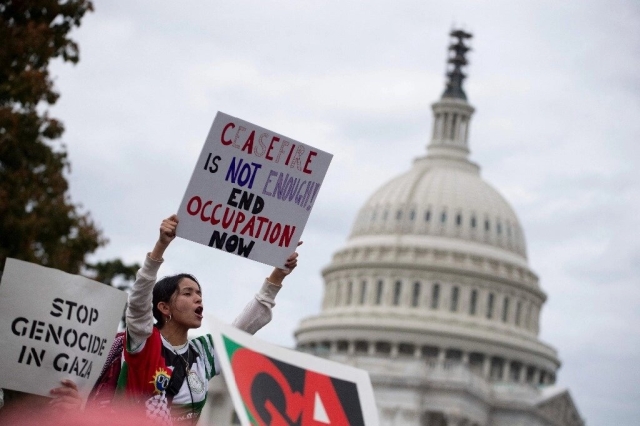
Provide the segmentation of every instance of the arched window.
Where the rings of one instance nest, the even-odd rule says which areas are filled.
[[[428,222],[430,221],[431,214],[430,210],[427,210],[425,214],[425,221]]]
[[[351,281],[349,281],[347,286],[346,305],[350,305],[352,302],[353,284]]]
[[[376,353],[385,354],[389,354],[391,351],[391,343],[382,341],[379,341],[375,343],[375,349]]]
[[[358,353],[367,353],[369,349],[369,344],[367,341],[363,341],[359,340],[355,342],[355,352]]]
[[[412,305],[413,307],[417,307],[419,303],[420,293],[421,287],[420,282],[415,282],[413,286],[412,299]]]
[[[380,279],[377,283],[376,290],[376,294],[375,303],[376,305],[380,305],[382,301],[383,285],[383,281],[381,280]]]
[[[475,315],[477,311],[477,301],[478,293],[476,289],[473,289],[471,292],[469,310],[469,314],[471,315]]]
[[[402,356],[411,356],[415,355],[415,345],[410,343],[400,343],[398,346],[398,354]]]
[[[520,326],[521,312],[522,307],[522,303],[519,299],[519,301],[517,301],[516,307],[515,322],[516,326]]]
[[[518,382],[520,377],[521,371],[523,367],[522,363],[515,361],[510,363],[510,369],[509,380],[512,382]]]
[[[447,222],[446,221],[447,216],[446,211],[443,211],[441,215],[441,222],[443,223]]]
[[[426,358],[437,358],[439,353],[439,349],[437,347],[431,346],[422,346],[421,349],[421,355]]]
[[[456,216],[456,224],[457,226],[461,226],[462,222],[462,216],[459,212]]]
[[[495,380],[500,380],[502,379],[505,361],[503,358],[498,357],[494,357],[491,359],[490,374],[490,379]]]
[[[433,309],[437,309],[439,304],[440,286],[438,283],[434,283],[432,289],[431,308]]]
[[[539,378],[538,385],[543,385],[545,382],[547,372],[545,371],[541,371],[540,374]]]
[[[326,340],[319,342],[316,348],[316,354],[327,354],[330,352],[331,346],[331,342],[327,340]]]
[[[454,140],[455,138],[455,133],[457,121],[458,114],[453,114],[452,124],[450,130],[450,135],[449,139]]]
[[[489,319],[491,319],[493,315],[494,303],[494,294],[489,292],[487,304],[487,308],[486,317]]]
[[[397,305],[396,306],[400,304],[401,290],[402,285],[401,281],[396,281],[395,284],[394,288],[393,305]]]
[[[360,305],[361,305],[365,304],[366,296],[366,291],[367,283],[366,281],[362,281],[360,291]]]
[[[443,139],[446,138],[447,133],[449,130],[449,121],[448,117],[449,117],[448,113],[444,113],[443,116],[443,124],[442,135]]]
[[[508,296],[507,298],[506,296],[503,301],[502,320],[503,322],[507,322],[508,320],[509,300]]]
[[[456,285],[452,288],[451,295],[451,303],[450,308],[451,312],[456,312],[458,309],[459,289]]]

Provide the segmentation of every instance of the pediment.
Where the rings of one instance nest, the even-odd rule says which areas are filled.
[[[570,395],[568,390],[559,390],[551,389],[544,393],[542,399],[537,403],[537,407],[540,414],[555,425],[560,426],[584,426],[584,422],[580,415],[574,402]]]

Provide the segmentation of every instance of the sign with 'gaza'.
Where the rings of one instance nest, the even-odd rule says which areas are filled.
[[[214,346],[237,414],[243,426],[292,425],[363,426],[378,425],[377,411],[369,374],[364,370],[307,354],[266,343],[244,332],[213,318],[209,318],[213,331]]]
[[[179,222],[177,236],[273,266],[282,267],[290,254],[294,252],[315,201],[332,158],[331,154],[237,118],[218,112],[215,118],[178,211]]]
[[[0,287],[0,387],[50,397],[49,390],[61,386],[61,379],[70,379],[76,383],[81,397],[86,400],[100,373],[114,339],[127,297],[125,292],[80,276],[14,259],[7,257]]]

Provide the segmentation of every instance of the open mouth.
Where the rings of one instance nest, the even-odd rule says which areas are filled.
[[[196,316],[198,316],[201,320],[203,316],[202,314],[203,312],[203,307],[200,307],[196,308],[194,312],[195,312]]]

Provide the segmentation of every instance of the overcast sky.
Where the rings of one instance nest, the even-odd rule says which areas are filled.
[[[568,387],[587,425],[637,425],[640,417],[640,239],[640,173],[637,166],[640,155],[640,3],[631,0],[514,2],[510,1],[268,1],[190,2],[146,1],[122,2],[94,0],[95,10],[74,34],[82,52],[78,66],[55,63],[53,70],[62,97],[51,113],[66,125],[64,139],[72,162],[70,197],[89,211],[111,242],[90,260],[122,259],[139,263],[154,244],[161,219],[176,211],[216,111],[222,111],[335,154],[305,231],[299,267],[286,281],[272,321],[259,336],[274,343],[293,346],[293,331],[302,317],[319,313],[323,289],[320,271],[345,242],[358,211],[368,197],[385,182],[410,168],[413,158],[424,154],[432,123],[430,105],[442,94],[448,33],[453,23],[474,32],[466,92],[476,111],[471,124],[471,158],[482,166],[482,176],[505,196],[519,216],[527,237],[529,262],[549,297],[541,316],[541,339],[558,349],[562,363],[558,383]],[[182,240],[175,240],[168,252],[161,273],[189,271],[204,284],[206,311],[231,322],[271,268]]]

